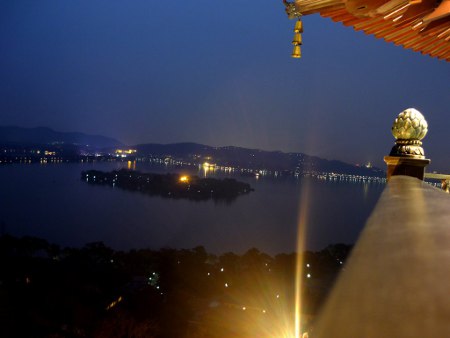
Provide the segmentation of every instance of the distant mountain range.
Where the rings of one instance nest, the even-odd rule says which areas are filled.
[[[91,146],[97,148],[119,147],[124,145],[123,143],[115,139],[98,135],[92,135],[76,132],[58,132],[46,127],[29,128],[25,128],[14,126],[0,126],[0,144],[64,144],[86,146]]]
[[[265,169],[273,171],[312,172],[331,172],[375,176],[383,176],[383,170],[376,168],[367,168],[354,165],[335,160],[328,160],[302,153],[286,153],[279,151],[268,151],[230,146],[222,147],[213,147],[194,143],[152,144],[141,144],[129,147],[137,150],[136,156],[149,156],[163,158],[169,157],[178,160],[194,163],[208,162],[223,166],[257,169]],[[87,153],[85,149],[101,149],[104,154],[114,154],[114,149],[128,147],[116,139],[98,135],[91,135],[75,132],[58,132],[46,127],[30,128],[24,128],[13,126],[0,126],[0,146],[21,145],[33,146],[42,145],[57,145],[62,152],[61,156],[68,152]],[[76,149],[84,149],[84,151],[76,151]]]
[[[199,162],[202,161],[209,162],[224,166],[240,167],[258,169],[265,169],[273,171],[294,171],[305,172],[309,171],[322,172],[331,172],[375,176],[384,176],[384,171],[378,168],[372,168],[362,167],[335,160],[328,160],[302,153],[286,153],[279,151],[268,151],[230,146],[222,147],[213,147],[205,145],[193,143],[178,143],[174,144],[144,144],[133,146],[141,156],[170,157],[187,161]]]

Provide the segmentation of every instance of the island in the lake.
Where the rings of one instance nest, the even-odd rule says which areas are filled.
[[[212,178],[200,178],[196,176],[183,175],[172,173],[163,174],[145,173],[123,169],[110,172],[104,172],[96,170],[82,171],[81,176],[82,180],[90,184],[102,185],[106,185],[123,189],[169,198],[182,198],[194,200],[223,200],[230,201],[241,195],[250,193],[255,190],[247,183],[242,182],[229,178],[220,179]]]

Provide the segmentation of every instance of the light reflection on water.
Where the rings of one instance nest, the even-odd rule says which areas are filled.
[[[345,182],[318,180],[313,178],[269,177],[242,176],[201,166],[178,167],[129,162],[98,162],[49,165],[9,165],[0,167],[0,222],[4,222],[6,231],[14,235],[32,235],[42,237],[59,244],[80,246],[93,241],[101,241],[117,249],[124,249],[148,247],[157,249],[162,247],[189,248],[202,244],[209,252],[220,253],[231,251],[241,254],[253,246],[270,254],[296,251],[298,209],[302,199],[300,190],[308,181],[308,233],[305,243],[306,248],[318,250],[331,243],[350,243],[354,242],[383,189],[383,184],[357,184]],[[231,204],[164,199],[102,186],[91,186],[80,181],[81,170],[97,169],[108,170],[128,168],[149,172],[177,172],[201,176],[208,175],[233,177],[251,184],[256,191],[239,198]]]

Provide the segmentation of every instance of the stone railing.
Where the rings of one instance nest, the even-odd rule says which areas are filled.
[[[311,336],[316,337],[374,338],[387,337],[399,338],[406,337],[450,337],[450,196],[442,191],[427,184],[416,178],[405,176],[394,176],[390,180],[377,205],[369,219],[345,267],[326,304],[315,329]]]
[[[407,131],[397,141],[390,155],[385,158],[388,165],[388,184],[359,238],[315,325],[314,331],[310,333],[310,337],[361,338],[377,338],[450,337],[450,195],[423,182],[425,159],[419,138],[413,129],[408,130],[410,123],[406,121],[401,122],[405,128],[394,131],[395,127],[401,127],[397,118],[392,131],[397,138],[402,129]]]

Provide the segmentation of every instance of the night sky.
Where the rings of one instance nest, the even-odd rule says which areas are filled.
[[[450,173],[450,64],[387,43],[316,15],[304,17],[303,56],[300,60],[290,58],[294,22],[287,19],[282,1],[205,0],[171,1],[143,0],[126,1],[72,0],[6,0],[0,2],[0,125],[16,125],[24,127],[47,126],[59,131],[77,131],[114,137],[128,144],[153,142],[166,143],[190,141],[216,146],[232,145],[270,150],[295,151],[356,163],[372,162],[384,168],[382,157],[388,154],[394,140],[389,130],[396,115],[405,108],[414,107],[421,111],[429,121],[430,131],[424,142],[425,154],[432,159],[432,169]]]

